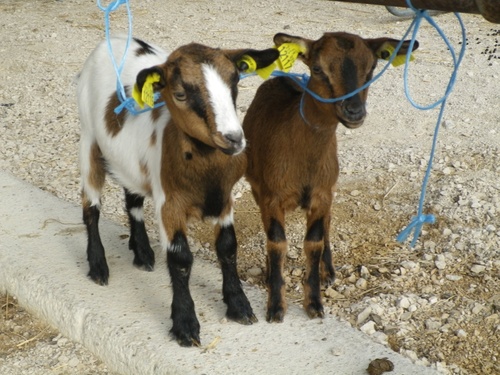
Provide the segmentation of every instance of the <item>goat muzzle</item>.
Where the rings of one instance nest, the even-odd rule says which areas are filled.
[[[348,128],[354,129],[362,125],[366,116],[366,108],[364,104],[360,102],[354,101],[345,100],[340,103],[339,119],[342,124]]]
[[[243,131],[238,133],[230,133],[226,134],[218,133],[215,135],[213,139],[218,148],[224,153],[228,155],[236,155],[242,152],[246,146],[246,139],[244,138]]]

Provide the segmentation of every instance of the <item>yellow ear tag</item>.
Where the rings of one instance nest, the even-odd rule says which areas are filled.
[[[136,83],[133,88],[132,96],[133,98],[142,110],[144,107],[144,103],[142,99],[141,94],[138,88],[138,87]]]
[[[269,78],[269,77],[274,69],[275,69],[276,65],[273,63],[266,67],[259,69],[257,69],[257,64],[253,58],[247,55],[245,55],[238,61],[237,65],[239,66],[242,62],[246,63],[248,67],[248,68],[243,72],[248,74],[256,72],[261,78],[265,79]]]
[[[388,61],[392,55],[395,49],[392,45],[388,43],[384,43],[382,47],[378,52],[377,55],[378,57]],[[391,65],[395,67],[406,64],[406,55],[396,55],[391,64]],[[414,61],[415,57],[411,53],[409,61]],[[382,55],[389,56],[387,57],[382,57]]]
[[[276,65],[274,62],[266,67],[259,69],[255,72],[264,80],[270,77],[271,73],[275,70],[276,66]]]
[[[299,54],[305,52],[304,48],[298,44],[294,43],[284,43],[277,48],[280,53],[278,61],[278,65],[279,69],[285,72],[289,72],[293,65]]]
[[[249,67],[245,70],[244,69],[244,73],[252,73],[256,71],[257,65],[255,61],[251,56],[247,55],[243,55],[243,57],[238,61],[237,65],[240,66],[241,63],[247,63],[245,64]]]
[[[153,84],[160,81],[160,75],[155,72],[146,77],[141,93],[139,91],[136,83],[133,89],[132,96],[138,104],[141,109],[144,108],[144,104],[146,104],[153,109],[154,105],[154,93]]]

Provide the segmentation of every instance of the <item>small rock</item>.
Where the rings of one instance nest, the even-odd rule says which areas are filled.
[[[371,321],[370,321],[361,326],[360,329],[361,331],[369,335],[371,335],[376,332],[375,326],[375,322]]]
[[[458,329],[456,333],[457,337],[463,338],[467,337],[467,333],[462,329]]]
[[[325,291],[325,296],[334,299],[344,299],[344,296],[331,287],[328,287]]]
[[[462,276],[458,275],[446,275],[446,279],[452,281],[458,281],[462,279]]]
[[[486,268],[486,266],[478,264],[474,264],[471,268],[471,271],[476,274],[478,274],[484,272]]]
[[[362,278],[368,279],[370,275],[370,273],[367,267],[365,266],[361,266],[360,270],[360,274]]]
[[[419,264],[413,261],[403,261],[401,264],[402,268],[403,267],[407,270],[414,271],[418,271],[419,267]]]
[[[297,277],[301,276],[303,272],[301,268],[294,268],[292,271],[292,276],[297,276]]]
[[[431,331],[435,331],[439,330],[442,325],[441,322],[437,321],[433,319],[427,319],[424,324],[426,329]]]
[[[473,314],[477,314],[481,312],[484,308],[484,306],[483,305],[479,303],[475,303],[473,309],[472,307],[472,312]]]
[[[444,270],[446,267],[446,262],[444,261],[436,260],[435,263],[436,268],[440,270]]]
[[[250,276],[254,276],[253,277],[262,275],[263,272],[261,268],[255,266],[247,270],[247,272]]]
[[[370,315],[372,311],[370,306],[369,306],[362,311],[362,312],[358,314],[357,319],[357,324],[359,325],[363,323],[367,320]]]
[[[396,305],[397,306],[404,309],[408,309],[408,308],[411,304],[409,299],[408,298],[403,296],[397,300]]]
[[[354,197],[358,196],[362,193],[358,190],[354,190],[350,192],[350,195]]]
[[[412,316],[412,312],[408,311],[406,312],[405,312],[400,316],[400,320],[402,321],[406,321],[410,320]]]
[[[357,280],[355,285],[356,285],[357,288],[360,289],[364,290],[367,289],[367,284],[368,284],[366,279],[362,278],[361,278]]]

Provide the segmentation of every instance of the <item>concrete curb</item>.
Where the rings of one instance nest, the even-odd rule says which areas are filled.
[[[22,181],[5,172],[0,171],[0,218],[0,290],[16,296],[20,304],[59,329],[67,337],[81,343],[104,361],[111,370],[124,374],[326,374],[365,374],[370,360],[387,357],[394,363],[395,370],[390,374],[437,374],[435,370],[413,364],[410,360],[375,342],[362,333],[330,316],[322,320],[309,320],[300,307],[290,306],[284,324],[268,324],[265,320],[265,293],[255,287],[245,286],[245,291],[260,322],[251,326],[244,326],[224,320],[225,306],[222,300],[220,270],[212,264],[196,259],[191,278],[191,289],[201,327],[201,343],[206,346],[218,337],[220,341],[211,349],[179,347],[169,336],[171,291],[163,254],[157,254],[157,269],[150,273],[135,269],[132,265],[132,252],[128,251],[127,240],[120,239],[120,235],[129,233],[126,227],[101,219],[101,233],[111,273],[110,284],[106,287],[97,286],[87,278],[86,235],[81,219],[81,208],[61,200]]]

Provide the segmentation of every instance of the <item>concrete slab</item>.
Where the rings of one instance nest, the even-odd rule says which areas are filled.
[[[59,329],[64,335],[84,345],[104,361],[110,369],[123,374],[300,374],[365,374],[370,360],[387,357],[394,363],[395,368],[392,374],[437,374],[435,370],[413,364],[410,360],[373,341],[366,335],[330,316],[322,320],[310,320],[299,306],[290,306],[285,322],[281,324],[268,324],[265,320],[265,293],[254,287],[246,285],[245,290],[260,321],[252,326],[244,326],[224,320],[225,307],[221,294],[221,277],[219,268],[196,258],[192,274],[191,289],[201,327],[201,340],[205,348],[181,348],[169,338],[171,293],[164,254],[158,254],[156,271],[149,273],[132,267],[132,252],[128,251],[127,240],[119,237],[128,233],[127,228],[102,219],[101,232],[111,273],[110,284],[106,287],[97,286],[87,278],[86,235],[81,219],[81,208],[61,200],[22,181],[5,172],[0,172],[0,290],[16,296],[20,304]],[[219,341],[213,348],[206,348],[214,339]]]

